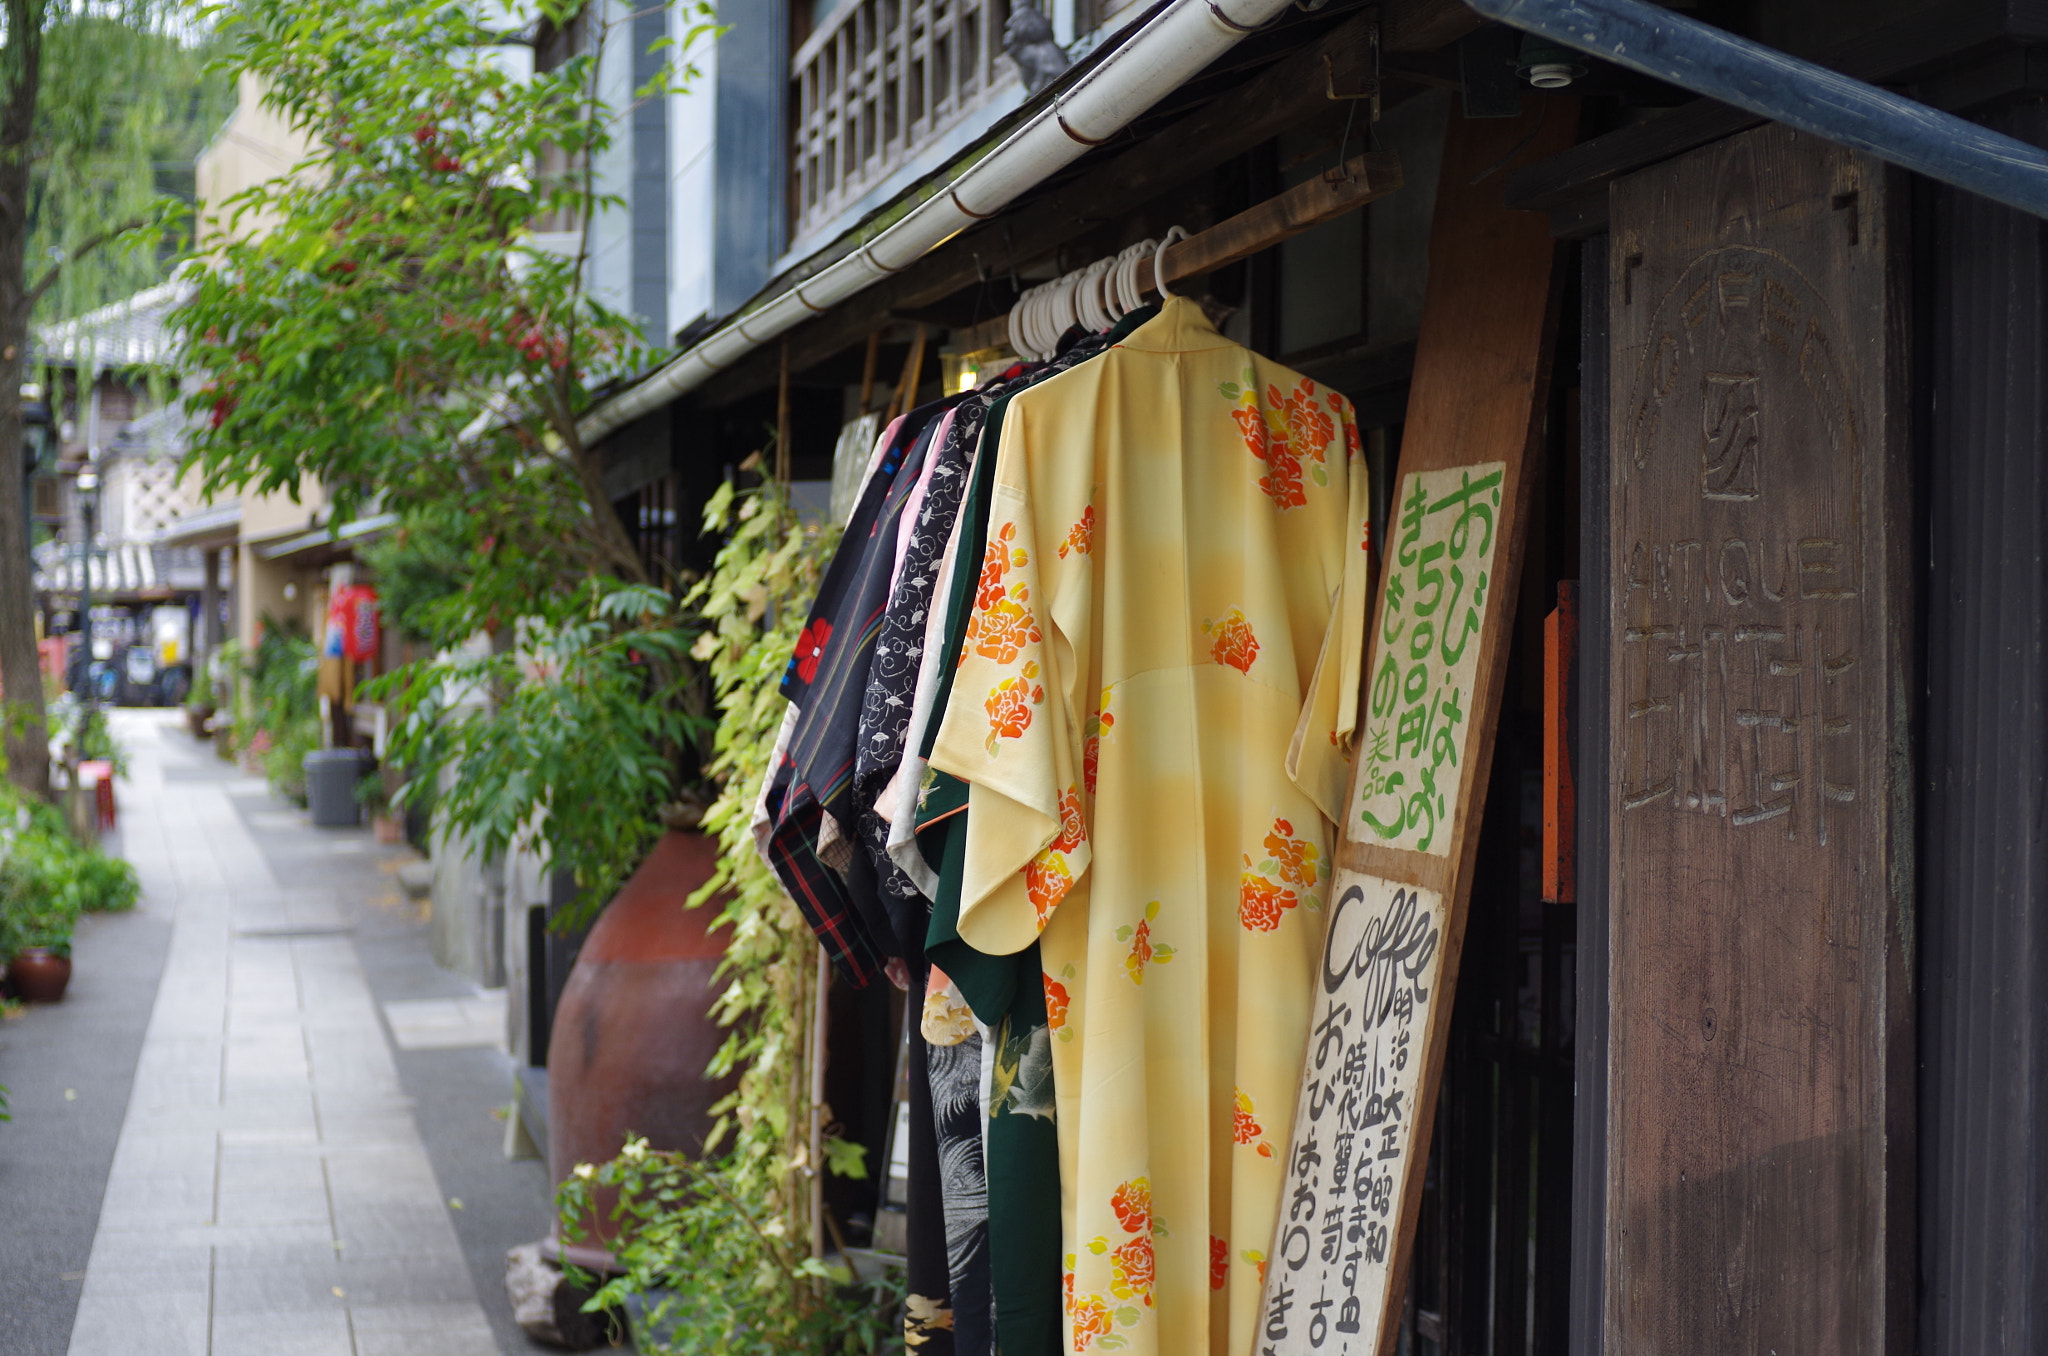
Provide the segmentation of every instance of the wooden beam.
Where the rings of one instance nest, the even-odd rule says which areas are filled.
[[[1558,308],[1558,249],[1541,216],[1507,209],[1494,167],[1556,153],[1576,135],[1577,101],[1540,99],[1516,118],[1449,121],[1429,246],[1427,290],[1368,660],[1353,781],[1336,856],[1308,1055],[1292,1131],[1285,1205],[1270,1255],[1258,1333],[1260,1351],[1278,1356],[1369,1356],[1394,1350],[1422,1189],[1502,696]]]
[[[1403,174],[1398,152],[1376,152],[1354,157],[1341,168],[1315,177],[1166,249],[1160,264],[1170,284],[1216,270],[1270,248],[1309,229],[1364,206],[1402,186]],[[1142,291],[1156,291],[1151,277],[1142,278]]]
[[[1478,26],[1478,17],[1458,0],[1395,0],[1346,21],[1228,93],[1066,183],[1003,212],[987,224],[965,233],[865,293],[791,332],[792,362],[799,371],[862,341],[879,316],[917,311],[1086,232],[1106,218],[1124,215],[1166,191],[1220,165],[1328,108],[1326,55],[1342,77],[1367,67],[1373,22],[1380,23],[1382,53],[1431,53]],[[759,350],[724,373],[699,398],[707,405],[720,406],[765,388],[775,380],[775,355]]]
[[[1509,175],[1506,194],[1512,207],[1553,212],[1556,235],[1582,238],[1607,229],[1604,196],[1608,185],[1620,177],[1765,123],[1765,118],[1714,100],[1700,99],[1674,107],[1643,122],[1606,133]],[[1899,19],[1837,42],[1830,50],[1806,58],[1860,80],[1888,81],[1949,62],[1944,72],[1971,53],[1989,53],[2019,38],[2038,37],[2044,18],[2006,0],[1940,0]],[[1938,108],[1952,108],[1989,97],[1983,79],[1952,81],[1942,74],[1930,76],[1912,94]],[[2022,82],[2027,74],[2026,62],[2016,55],[2012,67]]]

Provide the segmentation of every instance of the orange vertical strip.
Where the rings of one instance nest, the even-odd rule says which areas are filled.
[[[1571,761],[1571,709],[1574,702],[1578,629],[1578,581],[1561,581],[1558,586],[1558,606],[1545,618],[1543,684],[1543,815],[1542,892],[1546,902],[1575,903],[1575,789]]]

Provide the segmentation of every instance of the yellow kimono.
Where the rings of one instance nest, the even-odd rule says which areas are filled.
[[[956,679],[930,763],[971,783],[959,934],[985,954],[1011,954],[1040,939],[1056,1085],[1069,1351],[1250,1356],[1263,1269],[1280,1203],[1287,1132],[1302,1063],[1334,833],[1346,789],[1362,652],[1367,573],[1366,478],[1351,408],[1344,398],[1223,338],[1190,300],[1176,299],[1116,348],[1016,397],[1003,425],[979,586]]]

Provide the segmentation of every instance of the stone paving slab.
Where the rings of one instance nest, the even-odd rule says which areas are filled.
[[[229,797],[261,790],[240,780],[165,777],[179,753],[159,737],[167,725],[127,727],[135,771],[123,799],[124,845],[145,883],[149,907],[171,917],[170,950],[119,1136],[70,1341],[70,1356],[494,1356],[499,1352],[403,1089],[336,891],[315,880],[279,881]],[[473,1036],[481,1007],[437,1000],[410,1025],[449,1037]],[[289,810],[250,816],[262,828],[303,825]],[[364,834],[327,843],[340,856],[369,849]]]

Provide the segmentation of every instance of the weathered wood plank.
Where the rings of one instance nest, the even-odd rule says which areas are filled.
[[[1904,659],[1909,618],[1905,392],[1891,174],[1876,162],[1781,127],[1765,127],[1635,175],[1613,187],[1611,555],[1604,596],[1612,630],[1610,726],[1615,766],[1608,787],[1612,924],[1606,1350],[1619,1353],[1768,1352],[1847,1356],[1910,1350],[1912,1277],[1911,843]]]
[[[1506,209],[1497,170],[1505,161],[1549,155],[1572,140],[1578,119],[1575,100],[1536,100],[1521,118],[1450,121],[1431,234],[1427,291],[1367,673],[1367,709],[1337,863],[1310,1047],[1292,1129],[1288,1187],[1270,1259],[1260,1325],[1260,1350],[1282,1356],[1368,1356],[1393,1350],[1421,1195],[1497,722],[1555,331],[1558,248],[1541,216]]]

